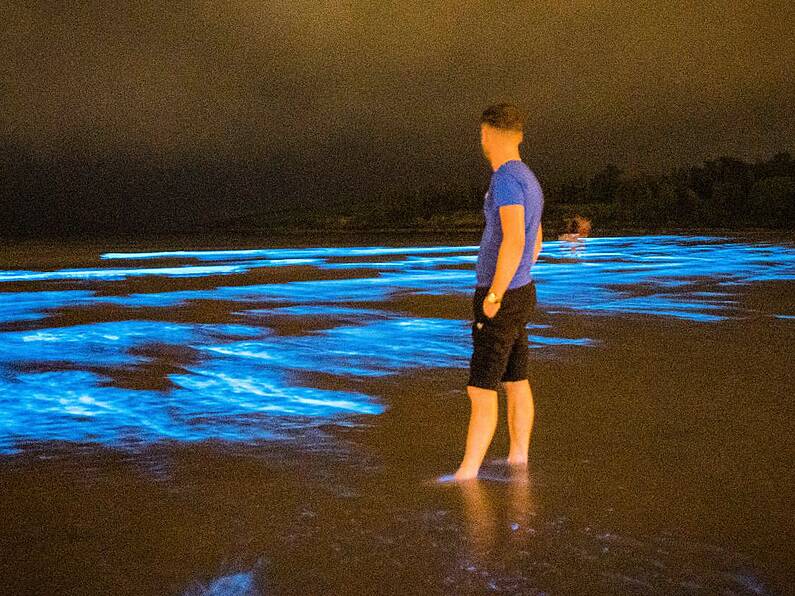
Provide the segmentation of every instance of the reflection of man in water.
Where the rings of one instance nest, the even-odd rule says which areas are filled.
[[[528,378],[529,354],[526,326],[536,302],[535,284],[530,273],[541,249],[543,194],[536,176],[521,159],[518,146],[523,140],[524,117],[516,106],[504,103],[488,107],[481,116],[480,125],[482,151],[493,171],[484,202],[485,223],[476,266],[476,285],[473,297],[472,353],[467,391],[471,405],[471,415],[463,460],[454,476],[454,480],[466,480],[476,476],[495,432],[498,416],[497,388],[501,383],[507,395],[507,419],[511,441],[507,463],[527,466],[530,436],[534,417],[534,407]]]
[[[480,482],[466,482],[461,484],[461,490],[470,555],[479,566],[486,566],[504,554],[501,548],[507,546],[508,550],[514,552],[528,547],[533,535],[532,521],[538,510],[538,505],[534,489],[524,468],[517,466],[511,466],[509,474],[496,479],[507,483],[506,490],[488,494]],[[501,543],[500,538],[509,527],[508,544]]]

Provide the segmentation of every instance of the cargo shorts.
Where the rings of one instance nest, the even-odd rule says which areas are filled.
[[[495,391],[501,381],[517,381],[529,378],[529,354],[527,324],[531,318],[537,302],[535,282],[531,280],[528,284],[506,290],[502,298],[500,307],[494,317],[488,318],[483,311],[483,301],[490,288],[483,286],[475,286],[472,305],[473,317],[471,328],[473,351],[470,359],[468,385]]]

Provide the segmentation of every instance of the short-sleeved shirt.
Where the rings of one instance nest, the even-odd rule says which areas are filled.
[[[531,269],[534,249],[543,209],[544,198],[540,184],[531,169],[522,161],[517,159],[504,162],[493,172],[488,190],[484,199],[485,226],[482,234],[476,267],[476,286],[490,286],[496,271],[496,264],[502,237],[502,229],[499,211],[500,206],[514,204],[524,205],[525,228],[525,246],[520,263],[507,289],[523,286],[532,280]]]

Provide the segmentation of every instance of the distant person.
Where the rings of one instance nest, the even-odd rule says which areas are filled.
[[[570,243],[570,248],[572,253],[576,254],[581,247],[584,246],[584,238],[589,236],[591,228],[591,221],[579,215],[576,215],[572,218],[567,220],[567,232],[559,235],[558,240],[564,241]]]
[[[559,235],[558,240],[575,242],[589,235],[591,228],[591,221],[579,215],[576,215],[572,218],[567,219],[567,231],[564,233]]]
[[[473,343],[467,390],[471,405],[471,414],[463,460],[452,478],[457,481],[475,478],[495,432],[498,418],[498,387],[501,383],[507,394],[507,419],[511,445],[506,463],[519,466],[527,466],[530,437],[534,416],[534,406],[528,377],[529,351],[526,325],[536,304],[536,290],[531,271],[541,249],[542,237],[541,218],[543,207],[543,192],[534,174],[521,159],[518,146],[523,140],[524,117],[517,106],[506,102],[486,107],[480,118],[481,148],[492,169],[490,185],[484,200],[485,223],[476,264],[476,285],[473,296],[473,322],[471,328]]]
[[[579,215],[575,215],[575,222],[577,233],[580,238],[589,236],[591,229],[592,225],[590,220]]]

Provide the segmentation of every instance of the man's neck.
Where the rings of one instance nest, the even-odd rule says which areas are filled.
[[[504,153],[498,154],[491,157],[490,162],[492,169],[492,171],[496,171],[499,167],[508,161],[517,160],[522,160],[518,150],[511,150]]]

